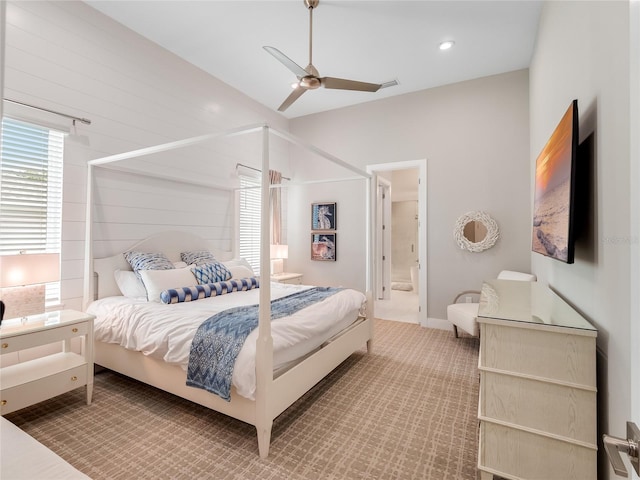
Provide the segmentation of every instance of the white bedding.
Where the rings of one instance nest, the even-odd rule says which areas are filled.
[[[143,298],[109,297],[94,301],[86,311],[95,315],[95,339],[102,342],[113,343],[163,360],[168,363],[182,366],[186,372],[192,339],[200,324],[214,314],[239,305],[259,304],[259,288],[193,301],[166,305],[147,301]],[[271,324],[274,356],[274,371],[310,352],[355,321],[363,308],[365,295],[355,290],[345,289],[325,299],[290,316],[275,320]],[[232,382],[239,394],[253,400],[256,386],[255,375],[255,354],[258,329],[255,329],[248,337],[236,360]],[[271,283],[271,299],[279,298],[312,287],[307,286]]]

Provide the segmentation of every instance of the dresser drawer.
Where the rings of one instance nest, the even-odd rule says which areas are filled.
[[[80,365],[52,375],[8,388],[2,389],[0,401],[0,414],[4,415],[17,410],[78,388],[87,384],[87,379],[88,369],[87,365]]]
[[[596,388],[595,350],[596,346],[595,337],[577,335],[569,333],[559,333],[554,331],[529,329],[516,326],[512,327],[501,325],[481,324],[481,361],[479,368],[495,369],[553,381],[582,386],[586,388]]]
[[[85,322],[66,325],[37,332],[33,332],[3,338],[1,342],[0,354],[4,354],[18,351],[33,347],[47,344],[71,338],[75,336],[86,335],[89,331],[89,325]]]
[[[542,431],[555,435],[582,442],[592,444],[597,437],[596,414],[596,390],[584,390],[561,385],[491,372],[481,372],[480,396],[479,413],[481,417],[496,420],[500,422]]]
[[[575,479],[586,480],[597,480],[597,451],[594,449],[525,431],[519,430],[488,422],[480,422],[480,440],[479,463],[484,468],[517,478],[530,479],[561,480]]]

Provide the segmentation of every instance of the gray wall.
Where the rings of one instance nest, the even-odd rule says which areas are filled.
[[[446,318],[446,307],[458,291],[469,289],[479,289],[484,278],[495,277],[501,269],[529,271],[530,262],[529,133],[528,70],[522,70],[418,92],[291,120],[291,132],[324,149],[363,168],[367,165],[427,158],[428,246],[428,317]],[[501,237],[493,248],[482,253],[460,251],[452,236],[457,217],[471,210],[485,210],[495,218],[501,229]],[[355,241],[364,211],[364,201],[358,209],[340,213],[340,252],[348,241]],[[330,267],[351,277],[353,271],[364,272],[365,261],[363,249],[348,250],[353,255],[338,257],[342,265]],[[298,201],[305,204],[312,198],[331,199],[331,190],[324,186],[316,195],[310,187]],[[310,269],[311,265],[304,258],[289,258],[291,268]],[[290,245],[295,242],[297,231],[292,231],[296,222],[292,220],[288,238]]]
[[[579,126],[581,139],[593,133],[593,156],[581,165],[587,168],[591,182],[590,201],[580,204],[578,208],[587,210],[587,225],[577,236],[575,264],[567,265],[536,254],[531,255],[532,267],[540,282],[547,283],[581,312],[598,328],[599,418],[601,433],[625,434],[625,421],[631,418],[631,375],[638,376],[638,372],[631,369],[630,354],[630,321],[639,322],[638,318],[631,319],[632,296],[638,297],[637,290],[630,294],[631,271],[637,272],[638,264],[631,264],[631,251],[638,249],[637,231],[632,233],[630,225],[637,224],[637,218],[630,222],[632,213],[637,215],[639,211],[630,209],[631,167],[630,157],[629,2],[546,2],[542,13],[536,49],[530,69],[531,141],[531,172],[535,166],[535,159],[573,98],[578,98],[580,116]],[[613,477],[601,448],[599,478]]]

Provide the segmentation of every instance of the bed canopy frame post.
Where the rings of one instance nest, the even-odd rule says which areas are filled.
[[[93,223],[93,165],[88,164],[87,169],[87,180],[85,222],[85,238],[84,251],[85,257],[83,283],[83,310],[86,310],[89,304],[93,300],[94,284],[93,251],[93,237],[92,233]]]
[[[271,414],[270,393],[273,381],[273,339],[271,333],[271,295],[270,281],[262,281],[260,285],[260,293],[259,328],[256,349],[256,358],[261,358],[262,362],[256,362],[256,426],[258,441],[259,454],[261,458],[266,458],[269,452],[273,415]],[[261,197],[260,263],[261,277],[269,279],[270,265],[270,229],[269,224],[270,207],[269,203],[270,189],[269,166],[269,128],[266,124],[262,129],[262,150]]]

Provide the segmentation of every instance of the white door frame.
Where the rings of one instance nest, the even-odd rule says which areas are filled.
[[[423,159],[368,165],[366,171],[377,178],[376,172],[399,170],[414,168],[418,169],[419,182],[418,191],[418,221],[419,225],[418,236],[418,287],[419,305],[418,320],[421,326],[426,326],[427,322],[427,288],[428,284],[427,267],[427,158]],[[377,217],[377,183],[374,183],[376,186],[371,203],[376,211],[372,216],[374,220],[373,231],[378,232]],[[377,286],[377,263],[374,258],[374,266],[373,271],[374,275],[373,284]],[[374,246],[373,251],[377,252],[377,233],[373,235],[374,239]]]

